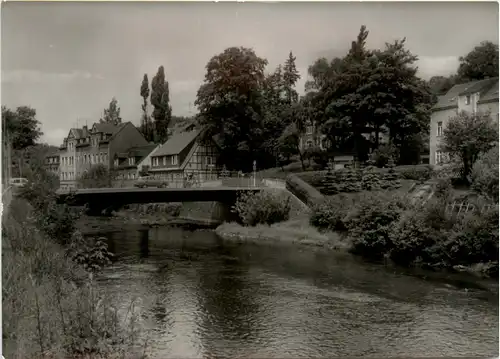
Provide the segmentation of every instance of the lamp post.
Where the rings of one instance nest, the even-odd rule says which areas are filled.
[[[254,160],[253,163],[253,185],[255,188],[256,184],[256,160]]]

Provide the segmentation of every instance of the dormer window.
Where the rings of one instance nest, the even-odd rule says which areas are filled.
[[[129,160],[129,165],[134,165],[135,163],[135,158],[134,157],[130,157]]]
[[[470,95],[466,95],[465,99],[465,103],[466,105],[470,105],[471,101],[471,97]]]

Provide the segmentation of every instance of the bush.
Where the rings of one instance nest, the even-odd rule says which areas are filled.
[[[324,196],[315,188],[294,174],[287,177],[286,184],[286,188],[299,199],[310,207],[320,203],[324,200]]]
[[[399,152],[397,148],[393,145],[389,144],[385,144],[380,146],[374,151],[372,156],[375,166],[381,168],[387,166],[391,160],[394,162],[398,162],[399,156]]]
[[[471,179],[472,189],[478,193],[491,199],[496,203],[498,203],[499,193],[499,147],[497,146],[486,153],[482,155],[479,159],[473,166],[471,174]]]
[[[418,166],[407,166],[401,167],[397,169],[403,179],[414,180],[424,182],[430,179],[433,175],[433,171],[431,167],[427,165],[423,166],[416,165]]]
[[[244,225],[250,226],[254,226],[258,224],[271,224],[288,220],[289,218],[291,206],[291,198],[283,193],[280,193],[268,191],[260,191],[256,193],[242,193],[237,200],[233,210],[239,217]]]
[[[343,231],[347,230],[345,219],[352,203],[352,200],[346,195],[341,194],[336,196],[335,200],[330,199],[313,207],[313,210],[310,219],[310,224],[319,229],[337,231]]]
[[[348,228],[348,233],[353,243],[352,252],[372,259],[382,259],[392,248],[392,242],[390,238],[391,227],[398,221],[406,206],[402,198],[396,197],[391,197],[379,194],[365,196],[349,214],[345,220]]]
[[[88,171],[84,172],[78,180],[78,186],[81,188],[105,188],[112,187],[113,176],[103,164],[97,164],[92,166]]]
[[[414,264],[434,264],[442,259],[442,253],[435,247],[445,240],[448,234],[446,230],[434,228],[428,225],[426,216],[420,213],[416,213],[412,210],[408,210],[402,215],[399,221],[396,222],[390,231],[389,235],[392,248],[390,252],[390,257],[392,261],[398,264],[406,266]]]

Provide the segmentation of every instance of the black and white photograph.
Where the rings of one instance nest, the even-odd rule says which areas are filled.
[[[499,358],[499,1],[64,1],[3,1],[0,6],[2,207],[1,246],[2,359],[227,359],[364,358]]]

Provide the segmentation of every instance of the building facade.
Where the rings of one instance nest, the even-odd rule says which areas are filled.
[[[89,130],[86,125],[82,129],[72,128],[60,147],[60,169],[59,173],[60,177],[61,189],[65,189],[76,188],[79,177],[93,165],[102,164],[109,170],[113,170],[114,157],[116,153],[122,153],[127,151],[132,147],[143,146],[148,144],[142,135],[130,121],[116,125],[108,123],[95,123]]]
[[[492,118],[498,122],[499,114],[499,107],[498,78],[492,78],[483,80],[460,84],[453,86],[445,95],[438,97],[438,103],[433,107],[431,117],[429,143],[429,162],[431,165],[438,166],[445,164],[449,159],[448,155],[439,150],[444,128],[446,127],[452,117],[456,116],[459,112],[464,111],[472,113],[489,113]]]
[[[47,171],[52,173],[58,176],[59,178],[60,160],[60,156],[59,151],[55,151],[48,153],[45,157],[44,162],[44,166]]]
[[[156,150],[151,156],[151,166],[149,170],[150,174],[163,179],[175,186],[177,186],[182,183],[185,177],[192,174],[200,181],[208,181],[217,179],[218,173],[220,169],[218,162],[219,156],[219,150],[213,139],[203,140],[199,130],[193,130],[191,131],[174,134],[168,141]]]
[[[113,167],[115,171],[115,180],[119,181],[136,180],[139,176],[141,171],[148,171],[150,166],[150,154],[154,152],[159,146],[155,144],[147,144],[147,145],[130,148],[127,152],[119,153],[115,153]]]

